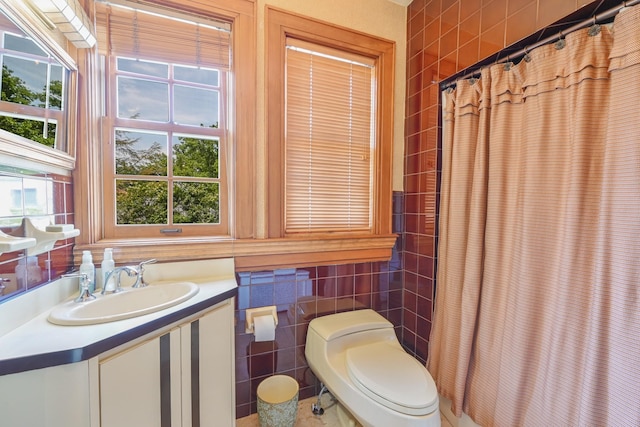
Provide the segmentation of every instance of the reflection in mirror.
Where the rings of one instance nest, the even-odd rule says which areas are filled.
[[[0,114],[0,128],[23,137],[66,152],[67,133],[64,112],[63,94],[67,90],[69,70],[62,67],[59,62],[27,36],[3,14],[0,14],[0,60],[2,67]]]
[[[10,176],[0,176],[0,197],[1,199],[9,202],[0,205],[0,228],[5,229],[9,227],[16,227],[20,225],[22,221],[23,212],[22,201],[22,179]]]
[[[2,68],[0,106],[0,163],[57,173],[69,173],[74,167],[77,94],[76,85],[76,66],[67,49],[66,41],[60,44],[60,35],[53,30],[43,27],[42,23],[24,3],[0,0],[0,64]],[[35,161],[39,166],[34,166]]]
[[[75,165],[75,138],[77,107],[77,69],[74,58],[77,52],[67,41],[61,31],[45,24],[24,1],[0,0],[0,64],[2,68],[0,85],[0,231],[14,238],[25,238],[24,218],[29,218],[44,227],[48,224],[73,224],[73,205],[71,173]],[[23,245],[7,246],[20,249],[7,250],[0,254],[0,303],[42,284],[52,281],[73,267],[73,238],[57,240],[52,248],[40,253],[29,255]]]
[[[20,187],[17,186],[10,189],[11,193],[11,202],[12,210],[22,214],[19,216],[41,216],[53,213],[52,200],[52,193],[53,181],[48,179],[23,178]],[[7,188],[1,188],[0,191],[6,192]]]
[[[64,115],[65,104],[63,94],[67,92],[70,70],[65,68],[50,54],[30,38],[21,30],[4,14],[0,14],[0,60],[2,67],[0,114],[0,128],[12,133],[62,151],[67,151],[67,133]]]
[[[71,198],[72,183],[70,177],[20,169],[0,165],[0,198],[3,202],[0,206],[0,231],[8,236],[17,237],[26,237],[24,218],[30,218],[33,224],[43,230],[50,224],[69,224],[73,222]],[[64,239],[56,242],[53,249],[40,253],[29,255],[30,249],[2,252],[0,257],[0,302],[54,279],[69,270],[72,266],[71,254],[73,243],[73,239]]]

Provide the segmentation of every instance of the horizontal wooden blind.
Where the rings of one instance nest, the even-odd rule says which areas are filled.
[[[285,232],[360,231],[370,231],[372,227],[372,184],[374,139],[373,122],[374,100],[374,75],[371,60],[313,45],[293,39],[287,39],[286,68],[285,207]]]
[[[230,61],[230,35],[228,24],[211,21],[210,25],[200,23],[192,20],[160,15],[143,10],[113,4],[96,2],[96,16],[98,45],[101,53],[136,58],[141,58],[179,64],[229,69]]]

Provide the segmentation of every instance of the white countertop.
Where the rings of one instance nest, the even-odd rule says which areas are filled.
[[[169,263],[148,265],[145,270],[145,280],[151,284],[175,280],[194,282],[199,285],[199,292],[188,300],[163,310],[132,318],[102,324],[78,326],[61,326],[50,323],[47,318],[52,308],[66,300],[59,301],[60,294],[64,294],[65,290],[53,289],[43,290],[40,295],[28,293],[0,306],[0,321],[14,313],[29,311],[27,304],[38,306],[39,313],[0,336],[0,373],[9,373],[38,368],[48,356],[60,351],[65,364],[93,357],[98,348],[103,351],[162,327],[219,303],[233,296],[237,287],[234,269],[233,259],[213,260]],[[62,282],[43,285],[43,289],[50,286],[73,290],[77,285],[69,287],[68,283]],[[28,359],[33,357],[41,359],[30,369]],[[77,296],[76,290],[67,300]],[[42,296],[47,293],[55,297]],[[12,368],[11,364],[22,366]],[[48,304],[42,300],[52,300]]]

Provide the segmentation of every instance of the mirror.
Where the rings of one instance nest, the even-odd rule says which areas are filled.
[[[27,159],[31,164],[21,164],[32,168],[34,160],[48,170],[47,166],[56,168],[55,172],[70,171],[74,166],[74,157],[76,93],[76,65],[64,48],[67,43],[63,40],[57,40],[55,31],[47,28],[36,17],[35,13],[22,2],[12,2],[0,0],[0,63],[2,67],[0,109],[0,162],[13,165]],[[21,153],[18,159],[15,153]]]
[[[34,225],[45,230],[47,225],[64,223],[66,216],[65,200],[70,186],[70,180],[56,175],[49,175],[0,165],[0,200],[5,201],[0,208],[0,247],[8,246],[2,237],[9,239],[31,237],[25,227],[25,218],[29,218]],[[65,248],[33,254],[29,253],[38,242],[31,244],[4,251],[0,256],[0,302],[54,279],[68,269],[67,255],[70,255],[71,245],[67,241],[61,242]]]
[[[77,67],[73,57],[78,53],[60,31],[46,24],[26,1],[0,0],[0,64],[2,68],[0,104],[0,199],[3,203],[0,209],[0,231],[11,237],[25,237],[24,219],[28,217],[44,226],[50,223],[65,224],[73,222],[73,205],[71,171],[75,168],[75,136],[77,109]],[[2,252],[0,258],[0,303],[58,277],[72,266],[72,240],[64,240],[55,249],[34,255],[29,254],[27,249]]]

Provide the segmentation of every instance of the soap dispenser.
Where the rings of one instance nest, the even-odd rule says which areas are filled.
[[[89,286],[89,292],[91,293],[95,292],[95,267],[93,263],[92,256],[91,252],[88,250],[83,251],[82,260],[79,271],[80,274],[86,274],[88,278]]]
[[[107,287],[108,283],[107,282],[107,278],[114,268],[115,268],[115,264],[113,259],[112,248],[105,248],[104,253],[103,260],[101,264],[101,268],[102,282],[103,289],[110,291]]]

